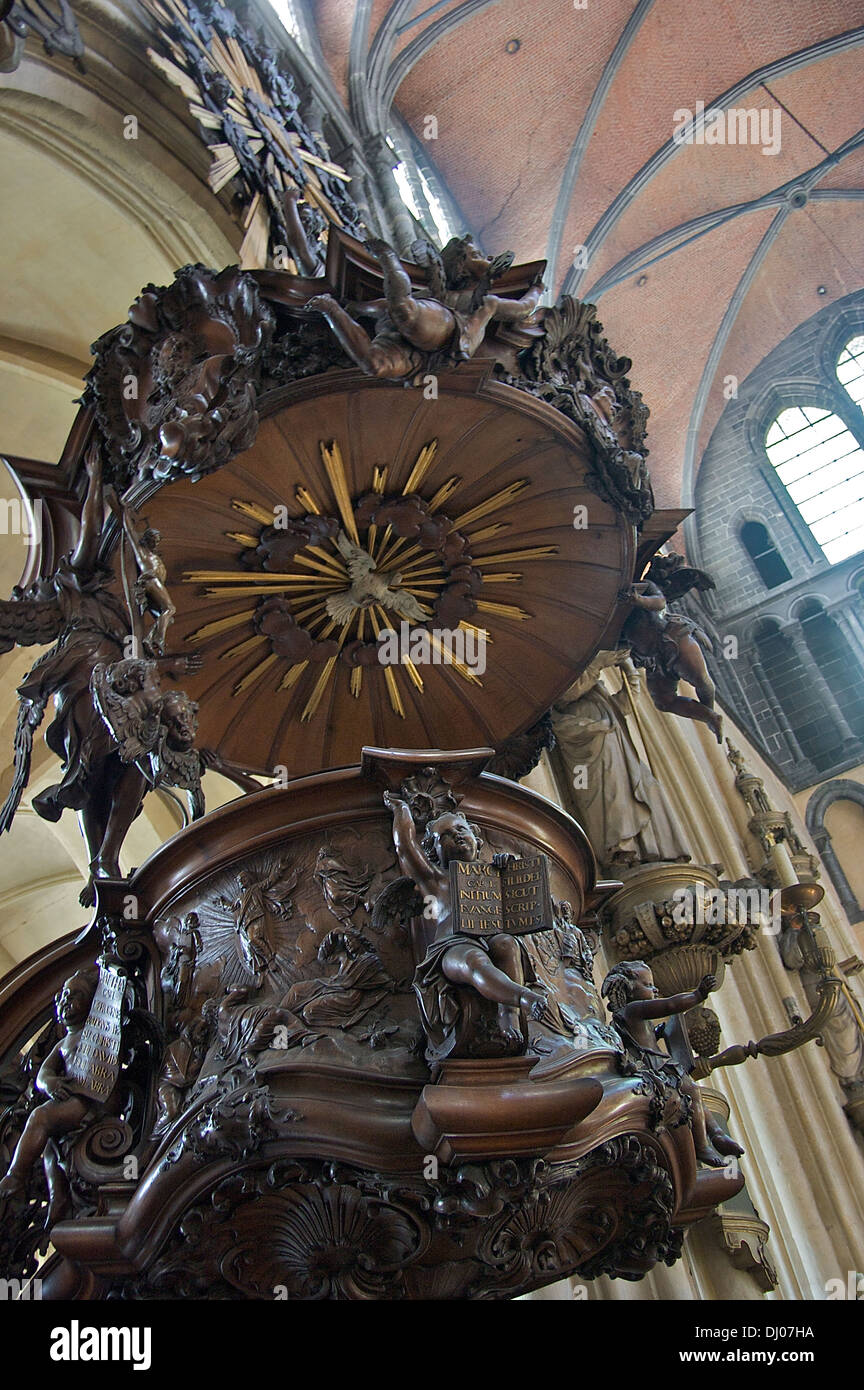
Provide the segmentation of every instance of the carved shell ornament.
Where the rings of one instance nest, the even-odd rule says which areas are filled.
[[[273,666],[284,668],[278,689],[290,690],[312,662],[322,668],[300,715],[301,723],[313,719],[341,663],[353,698],[361,695],[365,671],[379,666],[379,636],[406,621],[412,630],[422,627],[448,667],[463,681],[482,686],[481,677],[441,642],[438,632],[462,629],[485,642],[491,634],[469,618],[527,620],[531,615],[519,606],[485,596],[492,585],[518,583],[523,576],[502,566],[526,563],[558,553],[555,545],[524,546],[474,558],[471,544],[487,540],[503,528],[486,520],[506,506],[528,486],[528,479],[519,479],[452,519],[442,508],[457,502],[461,479],[451,476],[427,500],[419,493],[436,457],[438,442],[434,438],[421,448],[401,492],[387,493],[388,467],[375,467],[367,493],[352,501],[341,448],[336,441],[322,442],[319,448],[332,495],[319,501],[306,486],[296,486],[296,501],[306,516],[275,515],[256,503],[233,497],[232,509],[259,524],[260,530],[227,532],[228,538],[247,548],[238,556],[244,570],[194,570],[184,573],[184,582],[208,585],[205,594],[242,600],[236,611],[190,633],[187,640],[197,645],[251,621],[256,635],[230,648],[226,655],[256,654],[256,663],[232,689],[236,698]],[[391,710],[402,719],[405,713],[402,688],[407,679],[422,696],[425,679],[407,652],[398,667],[383,667]]]

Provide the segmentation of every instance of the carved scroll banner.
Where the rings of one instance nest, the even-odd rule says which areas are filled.
[[[106,1101],[116,1086],[120,1070],[121,1018],[126,979],[116,968],[102,965],[99,971],[99,983],[87,1018],[67,1069],[68,1075],[76,1084],[81,1094],[98,1101]]]
[[[454,931],[481,936],[503,932],[514,935],[551,928],[554,924],[549,883],[548,863],[544,855],[519,860],[509,868],[499,868],[492,864],[451,861],[450,868]]]

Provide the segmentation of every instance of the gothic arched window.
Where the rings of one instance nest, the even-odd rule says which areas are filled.
[[[864,549],[864,452],[855,436],[837,415],[823,408],[808,405],[784,409],[768,429],[765,440],[766,453],[779,478],[828,560],[836,563]]]
[[[743,545],[749,554],[760,577],[767,588],[774,588],[791,578],[790,572],[784,560],[777,550],[765,526],[761,523],[754,521],[747,521],[741,526],[740,537]]]
[[[838,379],[854,402],[864,410],[864,334],[848,341],[836,362],[836,373]]]

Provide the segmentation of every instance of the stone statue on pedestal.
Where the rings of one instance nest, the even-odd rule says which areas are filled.
[[[576,815],[588,835],[601,868],[616,871],[637,863],[689,860],[689,853],[675,815],[660,785],[638,753],[622,713],[619,698],[609,694],[596,673],[592,686],[578,681],[552,709],[552,725],[566,768]]]

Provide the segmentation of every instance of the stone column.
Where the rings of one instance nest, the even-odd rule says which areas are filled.
[[[862,905],[859,904],[836,854],[830,834],[826,828],[823,826],[812,831],[814,843],[851,924],[862,920]]]
[[[860,743],[847,721],[836,699],[820,669],[808,645],[800,622],[796,620],[781,630],[789,638],[805,678],[814,688],[823,702],[825,710],[841,736],[843,751],[851,754],[861,749]]]
[[[853,655],[861,667],[864,668],[864,631],[861,626],[860,620],[854,610],[855,596],[849,595],[843,599],[825,610],[845,639]]]
[[[781,736],[785,742],[792,761],[805,777],[816,779],[818,774],[810,759],[805,756],[785,713],[775,695],[760,658],[755,649],[750,654],[751,667],[756,680],[774,718]]]
[[[402,201],[392,170],[398,158],[388,145],[383,135],[374,135],[366,141],[365,152],[375,176],[378,190],[381,195],[398,253],[405,254],[417,236],[413,219]]]

